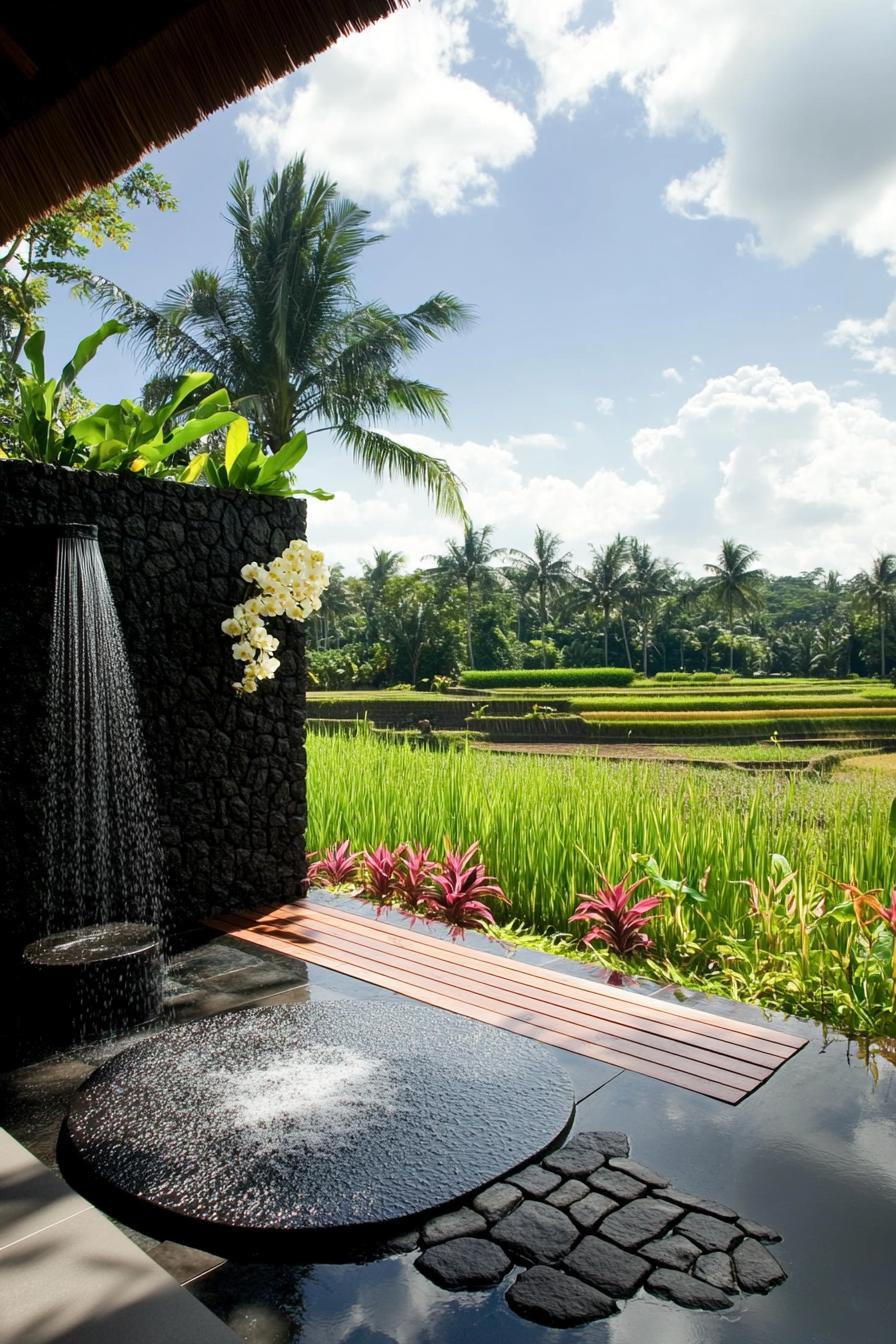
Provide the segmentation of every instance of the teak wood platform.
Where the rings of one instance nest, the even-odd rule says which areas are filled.
[[[305,900],[298,903],[207,918],[206,924],[245,941],[384,987],[411,998],[601,1061],[733,1104],[748,1096],[808,1042],[804,1039],[761,1026],[724,1019],[694,1009],[658,1001],[542,967],[533,966],[383,922]]]

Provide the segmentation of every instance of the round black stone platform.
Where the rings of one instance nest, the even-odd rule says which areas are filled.
[[[26,988],[34,1003],[31,1013],[43,1043],[56,1048],[126,1030],[159,1017],[162,1007],[162,949],[159,929],[151,924],[119,921],[61,931],[33,942],[24,949],[23,956],[27,969]]]
[[[141,1231],[239,1259],[347,1258],[453,1204],[540,1155],[567,1131],[574,1108],[573,1085],[548,1052],[533,1041],[416,1003],[323,1002],[245,1010],[169,1030],[122,1053],[89,1077],[73,1102],[59,1138],[59,1165],[69,1182],[103,1209]]]

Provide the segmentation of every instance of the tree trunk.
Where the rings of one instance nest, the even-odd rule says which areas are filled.
[[[609,609],[606,605],[604,608],[604,667],[608,667],[608,635],[609,613]]]
[[[880,638],[881,668],[881,677],[885,679],[886,673],[886,655],[885,648],[886,622],[883,602],[879,600],[878,607]]]
[[[627,634],[623,612],[620,609],[620,621],[624,643],[625,650],[628,667],[633,670],[633,666],[629,644],[627,638]]]
[[[467,632],[468,654],[471,671],[474,668],[474,663],[472,639],[472,583],[467,580]]]
[[[543,668],[546,669],[545,625],[546,625],[546,600],[544,587],[540,584],[539,595],[542,651],[542,658]]]
[[[648,626],[646,620],[642,625],[642,639],[643,661],[643,672],[645,677],[647,676],[648,664]]]

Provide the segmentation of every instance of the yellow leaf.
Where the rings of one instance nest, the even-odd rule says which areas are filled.
[[[240,415],[231,425],[228,431],[225,449],[225,466],[228,474],[249,438],[249,427],[248,420]]]
[[[142,457],[137,457],[129,464],[129,470],[133,472],[138,472],[143,470],[147,464],[147,459]]]
[[[198,455],[192,459],[178,477],[179,481],[183,483],[193,483],[200,476],[208,458],[208,453],[203,453]]]

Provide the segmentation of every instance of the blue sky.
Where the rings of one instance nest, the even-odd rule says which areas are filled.
[[[830,565],[852,573],[877,549],[896,547],[896,8],[881,0],[616,0],[616,4],[559,0],[416,0],[410,9],[340,43],[306,70],[227,110],[152,157],[181,199],[178,215],[141,213],[130,252],[101,251],[95,267],[150,302],[198,265],[226,265],[230,235],[222,212],[236,159],[248,155],[257,179],[302,149],[391,235],[365,258],[358,280],[361,296],[409,308],[437,289],[448,289],[478,309],[476,329],[433,348],[414,369],[451,393],[452,427],[395,426],[418,446],[447,457],[467,483],[473,522],[495,524],[497,543],[527,548],[536,523],[560,532],[578,561],[620,529],[647,538],[663,553],[696,571],[729,534],[758,547],[767,566],[781,573]],[[302,469],[301,484],[337,490],[337,500],[310,508],[309,535],[351,570],[373,545],[403,550],[414,563],[452,531],[418,495],[365,477],[318,435]],[[136,393],[142,375],[121,347],[98,357],[83,385],[96,400]],[[95,322],[90,310],[60,293],[48,314],[50,352],[60,361]]]

